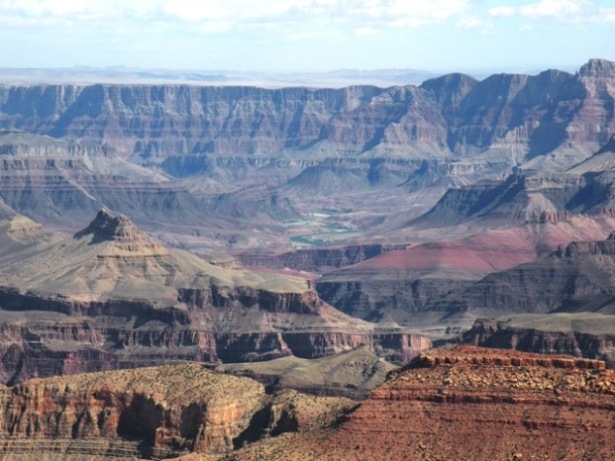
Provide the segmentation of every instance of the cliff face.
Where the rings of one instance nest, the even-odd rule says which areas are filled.
[[[2,389],[0,453],[30,459],[36,456],[79,456],[83,459],[106,459],[167,458],[190,452],[218,455],[268,434],[274,435],[318,428],[331,423],[353,403],[344,399],[321,399],[290,392],[267,397],[261,385],[247,378],[237,378],[208,371],[198,364],[185,363],[158,367],[32,380],[11,388]]]
[[[377,256],[383,252],[392,250],[395,247],[390,247],[380,244],[369,244],[365,245],[352,245],[344,247],[336,248],[310,249],[298,250],[277,255],[263,255],[248,253],[239,255],[238,258],[244,266],[259,266],[278,269],[288,268],[296,270],[300,270],[318,273],[322,273],[348,266],[356,264],[364,260]]]
[[[614,120],[608,109],[608,99],[613,97],[613,64],[607,61],[592,60],[575,75],[557,71],[546,71],[536,76],[518,75],[495,75],[479,82],[468,77],[455,74],[428,81],[419,87],[409,86],[384,89],[366,86],[358,86],[335,90],[317,90],[297,88],[274,90],[245,87],[222,87],[93,85],[87,86],[60,85],[0,88],[0,126],[55,136],[107,142],[125,155],[136,153],[151,157],[200,152],[223,154],[274,154],[285,151],[298,151],[315,146],[324,153],[332,149],[351,154],[367,151],[381,152],[425,152],[424,144],[430,146],[432,151],[463,153],[504,145],[521,159],[535,157],[554,150],[567,142],[604,144],[615,131]]]
[[[15,211],[72,231],[82,228],[101,205],[130,217],[173,244],[202,251],[203,245],[242,254],[255,248],[277,254],[286,252],[295,243],[306,246],[365,244],[357,236],[368,235],[372,242],[382,242],[382,237],[393,232],[395,244],[411,237],[400,229],[432,207],[447,189],[470,185],[483,180],[499,180],[516,168],[561,171],[586,159],[614,136],[612,62],[590,61],[576,75],[550,70],[537,75],[495,75],[480,82],[458,73],[431,80],[418,87],[410,85],[385,88],[357,86],[340,89],[209,87],[178,85],[70,85],[0,86],[0,215]],[[472,219],[487,212],[499,219],[511,212],[515,219],[539,220],[540,213],[557,211],[614,213],[609,178],[594,181],[584,178],[587,187],[571,186],[566,190],[580,193],[564,206],[559,193],[529,194],[517,177],[497,202],[485,203],[497,191],[469,191],[472,209],[456,210],[460,194],[451,193],[442,205],[446,212],[430,216],[438,223],[459,221],[460,213]],[[590,199],[597,192],[601,200]]]
[[[11,438],[53,439],[68,440],[121,438],[142,440],[145,451],[170,452],[183,449],[209,451],[224,451],[232,447],[232,439],[248,426],[253,409],[263,395],[262,386],[247,380],[237,380],[207,372],[197,365],[185,365],[121,372],[113,372],[108,375],[83,375],[71,380],[59,378],[47,381],[36,380],[13,388],[5,394],[4,431],[11,436],[7,441],[9,450]],[[191,393],[195,393],[191,399],[182,400]]]
[[[612,369],[615,365],[615,334],[604,331],[605,326],[609,325],[610,318],[598,315],[593,318],[589,314],[585,315],[572,316],[572,321],[579,321],[576,331],[571,328],[557,328],[561,316],[555,315],[550,319],[538,317],[534,318],[529,317],[530,325],[512,322],[483,319],[478,319],[469,331],[464,332],[462,342],[476,346],[509,349],[546,354],[565,354],[578,357],[583,357],[602,360]],[[602,328],[587,329],[587,323],[592,322],[597,324],[601,324]],[[551,323],[550,327],[541,326],[539,321]]]
[[[305,459],[310,460],[327,458],[336,460],[385,459],[395,460],[414,459],[470,459],[480,461],[504,461],[528,459],[549,459],[576,460],[585,458],[605,461],[611,458],[615,445],[609,436],[614,419],[613,410],[615,402],[615,373],[605,369],[604,362],[561,356],[557,357],[463,346],[452,349],[439,349],[423,354],[401,370],[392,372],[385,383],[371,392],[368,398],[335,429],[325,434],[289,437],[259,443],[228,457],[234,460],[256,460],[260,456],[279,454],[279,460]]]

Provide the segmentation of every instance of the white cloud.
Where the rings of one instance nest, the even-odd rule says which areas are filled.
[[[469,29],[473,29],[480,28],[489,27],[490,25],[489,21],[482,18],[478,16],[462,16],[457,22],[457,27]]]
[[[379,31],[375,29],[370,27],[361,27],[354,30],[354,34],[359,37],[364,37],[376,35]]]
[[[582,0],[541,0],[541,1],[520,7],[518,10],[521,15],[535,18],[538,17],[568,17],[580,14],[587,5],[587,2]]]
[[[111,19],[132,21],[153,19],[171,23],[193,23],[207,22],[210,28],[215,26],[211,23],[218,21],[222,24],[244,25],[253,29],[261,23],[288,22],[292,29],[299,25],[305,28],[316,26],[327,27],[326,20],[354,34],[358,30],[377,30],[386,27],[415,27],[445,21],[465,13],[471,5],[471,0],[267,0],[109,0],[96,0],[0,0],[0,16],[7,22],[12,18],[16,21],[23,18],[38,19],[41,24],[49,25],[48,18],[70,20],[75,19],[95,21],[102,21]]]
[[[163,11],[168,15],[183,21],[194,22],[206,20],[220,20],[225,19],[231,16],[231,11],[225,6],[223,2],[210,2],[195,0],[184,0],[180,1],[170,1],[163,5]]]
[[[601,21],[606,22],[615,22],[615,8],[600,8],[598,12],[598,17]]]
[[[491,17],[511,17],[516,15],[533,19],[540,18],[550,18],[571,20],[577,22],[589,19],[589,10],[593,3],[588,0],[541,0],[519,5],[504,5],[490,8],[487,13]]]

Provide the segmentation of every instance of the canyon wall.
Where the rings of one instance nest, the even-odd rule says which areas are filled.
[[[409,85],[384,89],[370,86],[357,86],[340,89],[318,89],[292,88],[272,90],[248,87],[205,87],[174,85],[43,85],[26,87],[0,86],[0,127],[85,141],[106,142],[126,156],[136,153],[146,159],[198,153],[276,155],[282,152],[352,154],[371,152],[381,156],[397,153],[406,157],[451,155],[462,155],[490,148],[508,150],[520,160],[543,155],[569,143],[588,143],[595,147],[606,143],[615,130],[614,120],[608,105],[613,96],[614,64],[608,61],[592,59],[574,75],[551,70],[535,75],[494,75],[482,81],[456,74],[429,80],[418,87]]]

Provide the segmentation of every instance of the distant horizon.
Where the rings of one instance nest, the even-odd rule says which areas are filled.
[[[415,69],[440,74],[452,71],[471,73],[506,72],[550,68],[569,69],[594,57],[615,61],[615,0],[491,0],[358,0],[351,2],[344,0],[204,0],[109,0],[103,3],[92,0],[7,0],[0,3],[0,67],[19,69],[115,68],[181,70],[201,70],[261,73],[322,73],[333,70]]]
[[[250,71],[238,71],[226,69],[174,69],[115,66],[96,67],[92,66],[50,67],[0,67],[0,84],[138,84],[180,84],[224,86],[259,86],[269,88],[298,87],[328,87],[337,88],[354,85],[373,85],[383,87],[401,85],[418,85],[427,80],[452,73],[462,73],[477,79],[482,80],[496,74],[515,74],[536,75],[549,69],[554,69],[573,74],[589,61],[576,65],[547,66],[540,69],[500,69],[496,68],[435,70],[410,68],[360,69],[333,69],[320,72],[282,71],[278,72]]]
[[[615,62],[615,60],[594,57],[577,64],[547,64],[540,68],[534,66],[530,67],[522,66],[497,67],[445,68],[387,67],[346,68],[344,67],[319,70],[283,69],[273,72],[264,70],[252,69],[243,70],[230,68],[176,68],[115,65],[100,66],[84,65],[62,66],[0,66],[0,70],[55,70],[108,71],[143,71],[194,72],[214,73],[259,74],[285,75],[300,74],[326,74],[342,72],[368,73],[393,71],[398,72],[415,72],[432,74],[465,73],[469,75],[476,73],[526,73],[541,72],[548,69],[555,69],[565,71],[575,71],[591,60],[597,59]]]

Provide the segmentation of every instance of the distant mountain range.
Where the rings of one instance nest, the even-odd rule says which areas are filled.
[[[0,68],[0,78],[3,82],[20,84],[27,83],[35,84],[42,83],[67,84],[115,83],[132,84],[181,84],[204,85],[252,85],[272,88],[290,86],[329,87],[340,87],[352,85],[368,85],[385,86],[419,84],[425,80],[434,77],[436,73],[414,69],[381,69],[371,70],[341,69],[323,72],[294,72],[278,73],[219,70],[220,71],[151,69],[130,68],[121,66],[104,68],[83,67],[65,68]]]

